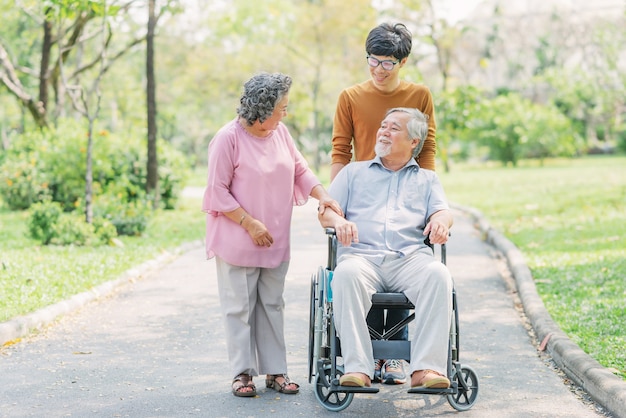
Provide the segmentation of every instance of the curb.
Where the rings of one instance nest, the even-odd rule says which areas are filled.
[[[202,245],[202,241],[195,241],[183,244],[172,251],[165,251],[156,258],[143,263],[122,273],[119,278],[106,282],[80,294],[75,295],[68,299],[46,307],[29,314],[17,317],[0,324],[0,348],[17,340],[51,323],[59,317],[76,310],[90,302],[111,294],[117,289],[126,284],[136,281],[169,263],[178,255]]]
[[[522,254],[513,243],[488,224],[481,212],[475,209],[457,205],[453,207],[471,216],[476,223],[477,228],[482,235],[484,240],[502,253],[507,261],[508,266],[516,283],[518,292],[526,315],[529,319],[537,337],[538,341],[547,342],[546,349],[560,369],[576,384],[582,388],[597,402],[617,418],[626,418],[626,381],[613,374],[575,344],[569,338],[552,319],[537,292],[534,280]]]

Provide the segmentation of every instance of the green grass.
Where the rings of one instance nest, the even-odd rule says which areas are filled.
[[[549,160],[542,166],[532,162],[524,162],[517,168],[481,165],[462,165],[452,167],[451,172],[440,175],[450,201],[479,209],[490,223],[514,243],[525,257],[547,310],[563,331],[586,352],[619,375],[626,379],[626,248],[626,157],[598,157],[573,160]]]
[[[27,235],[27,212],[16,212],[0,211],[0,318],[0,322],[29,313],[95,287],[100,284],[118,277],[127,270],[149,260],[153,259],[165,251],[172,251],[182,244],[203,238],[205,225],[204,216],[200,209],[200,198],[182,198],[177,211],[159,211],[150,222],[146,231],[142,237],[122,237],[123,247],[104,246],[98,247],[70,247],[40,246]]]

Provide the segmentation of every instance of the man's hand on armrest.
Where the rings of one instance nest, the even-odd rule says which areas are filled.
[[[350,246],[352,242],[358,242],[358,232],[356,224],[347,220],[333,211],[324,211],[324,213],[318,213],[318,218],[323,228],[331,227],[335,229],[335,233],[338,241],[344,246]]]
[[[450,229],[453,223],[452,213],[448,210],[441,210],[431,216],[424,230],[424,235],[429,237],[430,242],[433,244],[445,244],[448,240]]]

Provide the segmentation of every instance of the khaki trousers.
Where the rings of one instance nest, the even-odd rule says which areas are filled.
[[[284,309],[285,305],[283,295],[285,279],[290,262],[285,262],[276,268],[265,268],[243,267],[231,265],[216,257],[217,278],[221,309],[225,325],[228,354],[230,369],[233,377],[243,373],[255,376],[262,374],[287,374],[286,351],[284,336]]]
[[[452,280],[447,267],[433,257],[432,253],[418,252],[405,257],[387,256],[380,266],[356,255],[345,255],[340,258],[334,272],[332,281],[334,321],[340,339],[345,372],[360,372],[373,377],[374,369],[374,357],[366,321],[366,317],[371,307],[371,295],[376,292],[404,292],[407,297],[415,306],[415,320],[410,324],[411,344],[411,354],[410,367],[411,373],[417,370],[431,369],[446,375],[450,324],[452,312]]]

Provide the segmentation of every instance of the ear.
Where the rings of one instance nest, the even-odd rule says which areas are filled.
[[[406,63],[408,59],[408,57],[406,57],[402,59],[398,65],[400,69],[401,68],[406,64]]]

